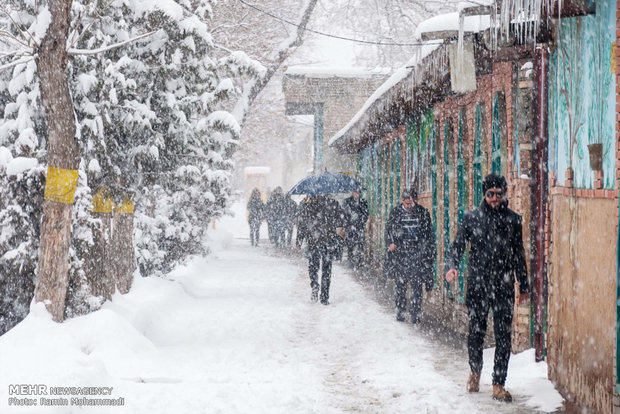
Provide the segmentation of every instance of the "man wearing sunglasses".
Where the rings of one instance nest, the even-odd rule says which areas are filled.
[[[493,399],[505,402],[513,401],[510,393],[504,389],[511,348],[511,333],[515,295],[514,283],[516,278],[519,285],[519,304],[525,304],[529,299],[529,287],[522,236],[522,223],[521,216],[509,209],[506,197],[507,184],[504,176],[490,174],[483,180],[483,189],[484,199],[480,206],[466,213],[459,226],[455,239],[446,255],[446,281],[453,282],[458,276],[458,269],[460,261],[469,243],[469,256],[466,301],[469,319],[468,350],[471,370],[467,385],[468,392],[478,392],[483,360],[483,343],[486,332],[489,309],[493,312],[494,333],[496,344],[492,381],[493,387]]]
[[[419,316],[422,300],[422,285],[425,284],[427,291],[431,290],[433,285],[433,265],[435,261],[436,244],[429,211],[417,203],[417,190],[404,190],[401,195],[401,205],[392,209],[386,226],[385,243],[388,248],[386,260],[388,264],[387,276],[395,281],[395,303],[397,310],[396,321],[404,321],[407,305],[407,286],[410,285],[410,300],[411,304],[409,312],[413,324],[419,323]]]

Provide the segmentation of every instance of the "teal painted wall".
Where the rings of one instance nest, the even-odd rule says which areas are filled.
[[[548,96],[549,102],[549,166],[551,171],[555,171],[560,185],[564,185],[566,168],[572,167],[574,171],[574,186],[580,188],[593,188],[593,172],[590,167],[588,149],[587,145],[591,143],[603,143],[603,153],[604,188],[615,188],[615,129],[614,125],[615,111],[615,74],[612,70],[612,45],[615,40],[616,22],[616,2],[611,0],[601,0],[596,2],[596,14],[572,18],[563,18],[558,21],[557,46],[551,53]]]

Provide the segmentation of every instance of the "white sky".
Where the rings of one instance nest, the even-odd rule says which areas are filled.
[[[290,66],[298,65],[324,67],[345,68],[349,68],[356,67],[354,61],[355,57],[354,52],[354,43],[352,42],[308,33],[306,39],[302,45],[290,59]]]
[[[546,363],[535,364],[533,349],[512,357],[506,386],[516,400],[510,405],[491,400],[492,350],[485,350],[481,393],[469,394],[464,390],[468,369],[465,349],[454,349],[437,341],[426,328],[395,322],[393,309],[380,305],[369,290],[361,286],[343,265],[335,265],[329,306],[311,303],[306,263],[300,255],[274,251],[264,239],[260,248],[250,247],[244,207],[236,204],[236,218],[221,219],[210,233],[213,255],[196,259],[173,272],[169,278],[137,278],[129,294],[116,296],[96,313],[55,324],[41,305],[34,306],[28,318],[0,338],[0,413],[129,413],[133,414],[204,413],[393,413],[498,413],[552,411],[561,405],[561,398],[546,377]],[[9,398],[25,398],[18,395],[8,395],[10,384],[41,384],[48,387],[113,386],[111,398],[124,398],[124,407],[18,407],[8,404]]]

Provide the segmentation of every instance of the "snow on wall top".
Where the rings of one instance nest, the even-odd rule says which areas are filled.
[[[362,107],[350,121],[336,134],[328,141],[328,145],[332,146],[346,134],[352,127],[366,116],[366,112],[379,100],[409,75],[415,66],[417,66],[423,59],[434,51],[444,42],[440,40],[435,40],[427,42],[417,50],[415,55],[403,66],[395,71],[396,72],[382,84],[367,100]]]
[[[358,68],[336,67],[321,67],[299,66],[294,66],[289,68],[285,71],[285,75],[298,76],[321,77],[347,77],[366,78],[376,76],[385,76],[389,74],[390,70],[386,68],[379,68],[371,70],[360,69]]]
[[[414,36],[419,39],[423,33],[427,33],[449,31],[459,31],[459,12],[453,12],[432,17],[420,23],[417,27]],[[474,16],[464,16],[463,32],[480,32],[490,28],[491,24],[490,15],[478,15]]]

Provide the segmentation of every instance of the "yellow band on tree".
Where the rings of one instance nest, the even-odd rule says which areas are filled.
[[[93,213],[111,213],[113,205],[114,204],[112,200],[108,195],[107,190],[102,187],[95,195],[92,200],[93,208]]]
[[[48,166],[47,170],[46,183],[44,194],[45,200],[68,204],[73,204],[78,181],[78,171],[59,168]]]
[[[134,203],[131,199],[130,197],[126,197],[120,205],[116,205],[116,211],[123,214],[133,214],[134,212]]]

